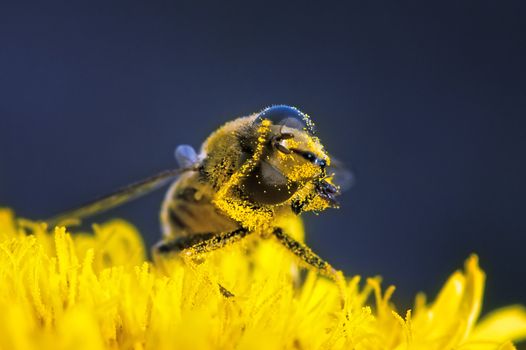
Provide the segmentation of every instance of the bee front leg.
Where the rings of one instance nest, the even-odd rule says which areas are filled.
[[[188,236],[184,236],[169,240],[161,241],[154,246],[152,251],[153,255],[164,255],[172,253],[178,253],[182,251],[205,241],[211,238],[213,234],[206,233],[208,234],[196,234]]]
[[[205,254],[224,247],[237,242],[244,238],[250,233],[247,229],[243,228],[238,229],[233,231],[211,235],[210,237],[199,242],[185,249],[184,253],[188,255],[198,255]]]
[[[335,269],[327,262],[317,255],[306,245],[296,240],[287,234],[280,228],[275,228],[272,233],[282,245],[299,258],[300,258],[303,263],[315,269],[320,273],[332,279],[336,284],[339,290],[341,299],[342,307],[343,309],[345,307],[346,299],[346,283],[342,272]]]
[[[179,252],[185,263],[196,273],[196,264],[205,254],[238,242],[250,233],[246,228],[241,228],[236,230],[228,232],[216,234],[197,234],[190,236],[180,237],[176,239],[158,243],[154,249],[154,257],[156,253],[162,255],[175,252]],[[228,298],[235,295],[219,283],[217,284],[222,295]],[[208,276],[204,276],[206,280],[213,284],[212,279]]]
[[[306,198],[301,201],[296,200],[292,202],[291,207],[292,211],[297,215],[298,215],[303,212],[304,207],[305,207],[318,195],[314,194],[309,194]]]

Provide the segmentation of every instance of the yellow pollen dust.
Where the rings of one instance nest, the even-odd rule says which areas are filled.
[[[244,177],[252,171],[262,157],[266,137],[270,131],[271,122],[264,119],[258,129],[258,143],[256,148],[252,157],[244,163],[238,171],[233,174],[230,178],[220,189],[212,202],[229,217],[239,222],[242,222],[244,227],[251,230],[258,230],[268,226],[272,219],[273,215],[272,209],[264,210],[254,210],[243,200],[230,195],[230,191],[236,186],[238,186],[243,177]]]

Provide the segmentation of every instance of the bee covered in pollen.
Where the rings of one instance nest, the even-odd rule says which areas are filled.
[[[303,237],[295,237],[279,224],[289,220],[299,220],[298,214],[307,211],[321,211],[330,207],[338,207],[336,197],[339,193],[339,187],[332,182],[332,173],[328,172],[331,160],[314,131],[314,125],[308,116],[296,108],[284,105],[274,105],[254,114],[236,119],[225,124],[210,135],[203,144],[199,155],[190,146],[184,145],[177,147],[175,156],[181,168],[166,171],[131,185],[50,220],[49,223],[58,223],[64,219],[81,219],[124,203],[170,182],[172,182],[163,202],[160,216],[164,239],[153,248],[154,256],[180,252],[187,258],[197,259],[207,253],[237,242],[250,235],[258,235],[263,238],[274,238],[306,265],[333,279],[342,287],[343,275],[315,253],[302,242]],[[220,285],[221,292],[229,297],[233,295]]]

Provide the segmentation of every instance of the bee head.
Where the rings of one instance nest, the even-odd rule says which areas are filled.
[[[319,139],[315,136],[313,123],[308,116],[296,108],[284,105],[277,105],[265,109],[257,115],[254,121],[256,125],[266,120],[270,122],[269,131],[264,139],[265,143],[262,155],[255,167],[246,177],[243,183],[243,187],[247,196],[254,202],[260,204],[276,205],[291,201],[299,201],[307,197],[319,197],[324,208],[316,208],[319,210],[331,206],[338,206],[334,198],[338,193],[338,189],[327,180],[326,169],[330,163],[330,159]]]

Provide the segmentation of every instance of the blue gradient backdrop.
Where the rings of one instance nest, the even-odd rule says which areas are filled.
[[[205,137],[223,122],[277,103],[293,104],[311,115],[317,123],[319,135],[327,148],[355,169],[357,185],[342,197],[342,209],[307,217],[309,245],[348,274],[383,275],[385,282],[397,284],[396,300],[408,306],[417,289],[434,294],[450,273],[472,252],[480,254],[482,265],[488,273],[487,301],[493,306],[526,301],[525,259],[526,137],[526,39],[526,6],[523,1],[493,2],[488,1],[416,2],[371,1],[337,3],[272,2],[242,3],[212,2],[197,8],[185,2],[39,2],[1,2],[0,9],[0,204],[13,207],[21,216],[43,218],[174,165],[173,150],[177,144],[188,143],[198,147]],[[136,222],[150,245],[159,238],[158,213],[162,191],[98,217],[97,221],[117,215]]]

